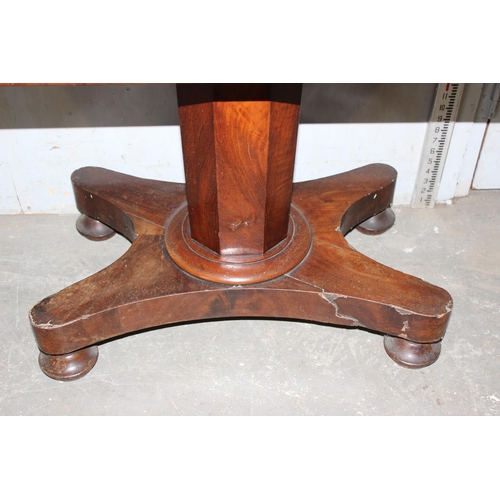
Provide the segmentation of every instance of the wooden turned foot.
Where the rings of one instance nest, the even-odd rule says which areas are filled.
[[[378,214],[373,216],[366,220],[362,223],[357,226],[358,231],[362,232],[363,234],[374,235],[382,234],[392,227],[395,221],[395,215],[392,209],[388,208]]]
[[[39,353],[39,363],[41,370],[49,377],[61,381],[71,381],[76,380],[84,376],[93,368],[97,361],[98,357],[98,349],[96,345],[67,354],[61,355],[49,355],[42,352]]]
[[[404,367],[414,369],[422,368],[431,365],[439,358],[441,351],[441,341],[433,343],[421,344],[413,342],[397,337],[385,336],[384,341],[384,346],[387,353],[396,363]]]
[[[108,239],[114,236],[115,232],[112,228],[95,219],[83,214],[77,219],[76,226],[77,231],[82,235],[88,239],[94,241],[103,241]]]

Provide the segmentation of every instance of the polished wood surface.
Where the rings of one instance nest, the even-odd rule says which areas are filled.
[[[249,255],[262,255],[287,237],[300,107],[301,85],[293,84],[288,85],[264,84],[256,85],[208,84],[178,85],[179,117],[181,128],[191,237],[222,256]]]
[[[389,165],[375,164],[323,179],[293,184],[292,180],[301,87],[264,85],[249,86],[179,85],[179,107],[187,185],[142,179],[96,167],[85,167],[73,173],[72,180],[77,206],[83,216],[79,221],[80,233],[95,240],[109,236],[110,228],[128,238],[132,243],[129,251],[109,267],[39,302],[29,314],[40,352],[40,367],[48,376],[60,380],[73,380],[87,374],[98,358],[97,343],[131,332],[192,320],[240,317],[266,317],[315,321],[328,324],[366,328],[386,335],[385,350],[398,363],[409,368],[425,367],[437,360],[452,308],[452,299],[445,290],[371,260],[350,247],[343,236],[362,223],[373,235],[388,229],[395,220],[390,210],[397,174]]]

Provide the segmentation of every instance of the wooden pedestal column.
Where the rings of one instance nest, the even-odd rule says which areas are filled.
[[[311,245],[311,230],[301,213],[290,207],[293,185],[293,174],[300,107],[301,85],[262,84],[258,85],[203,84],[199,85],[178,85],[179,113],[186,179],[187,206],[176,215],[167,230],[166,245],[170,255],[181,268],[195,276],[215,282],[240,284],[261,282],[283,275],[303,260]]]

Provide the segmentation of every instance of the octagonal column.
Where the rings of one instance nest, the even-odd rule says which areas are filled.
[[[179,84],[177,88],[189,217],[189,235],[194,240],[222,257],[261,256],[287,238],[290,224],[290,206],[300,107],[301,84]]]

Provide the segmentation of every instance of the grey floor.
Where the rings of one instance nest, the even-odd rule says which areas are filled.
[[[129,243],[120,236],[96,244],[78,235],[74,227],[77,216],[36,215],[0,216],[0,415],[225,415],[417,415],[498,415],[500,411],[500,341],[498,327],[500,316],[500,234],[497,216],[500,212],[500,191],[476,191],[452,204],[425,211],[396,206],[397,224],[385,234],[371,238],[354,231],[347,238],[352,246],[379,261],[447,289],[454,298],[454,307],[440,359],[433,366],[412,371],[398,366],[384,352],[381,336],[361,330],[336,328],[317,324],[262,319],[206,322],[179,325],[130,336],[101,345],[98,363],[88,375],[78,381],[63,383],[48,378],[38,369],[38,352],[28,319],[28,310],[40,300],[110,264],[128,248]]]

